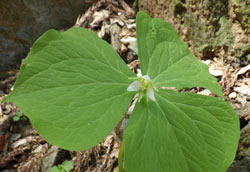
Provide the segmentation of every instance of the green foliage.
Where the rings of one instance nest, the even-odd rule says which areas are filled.
[[[230,0],[233,2],[237,4],[241,2],[241,0]]]
[[[138,14],[136,19],[137,29],[138,50],[140,61],[140,67],[142,71],[142,73],[146,74],[149,63],[149,60],[158,44],[165,41],[170,42],[176,42],[176,41],[180,42],[179,35],[175,32],[173,32],[173,29],[171,25],[160,19],[155,18],[155,19],[150,18],[146,13],[140,13]]]
[[[232,46],[232,42],[234,41],[234,37],[232,35],[231,21],[228,18],[229,2],[231,1],[225,0],[219,0],[221,1],[213,0],[188,0],[186,7],[189,12],[185,13],[184,22],[182,25],[184,28],[188,28],[188,32],[186,34],[187,38],[191,41],[191,47],[195,53],[201,57],[208,58],[213,58],[215,51],[222,46],[222,47],[230,49]]]
[[[237,44],[237,47],[234,49],[233,50],[236,58],[244,58],[244,57],[247,53],[248,52],[250,51],[250,45],[249,44],[245,44],[241,43],[242,44]]]
[[[143,12],[138,12],[136,21],[139,57],[143,76],[138,76],[135,81],[131,81],[135,76],[111,47],[104,41],[100,39],[92,32],[81,28],[72,28],[65,32],[59,32],[52,30],[48,31],[37,40],[23,64],[13,92],[9,95],[5,101],[12,101],[29,117],[35,129],[50,143],[66,149],[75,150],[87,149],[98,143],[110,133],[125,112],[135,94],[140,93],[139,100],[125,130],[122,147],[119,157],[119,168],[121,172],[124,167],[126,172],[209,172],[213,171],[220,172],[225,172],[233,160],[236,150],[239,137],[239,122],[235,113],[229,105],[222,100],[222,92],[216,80],[208,72],[207,66],[197,61],[179,37],[170,24],[160,19],[153,19]],[[181,93],[176,91],[163,89],[167,87],[175,87],[180,89],[196,87],[197,86],[206,88],[220,96],[216,98],[189,93]]]
[[[164,172],[168,171],[179,172],[200,172],[209,171],[225,172],[227,168],[233,159],[237,145],[238,137],[238,127],[237,119],[231,107],[224,102],[216,98],[188,93],[179,93],[174,91],[160,90],[156,93],[156,102],[151,101],[138,103],[125,132],[125,146],[124,150],[125,164],[126,171],[159,171]],[[138,162],[144,162],[139,165]]]
[[[243,27],[245,32],[248,33],[250,33],[250,7],[249,9],[250,0],[231,0],[234,6],[235,5],[236,5],[235,9],[234,9],[238,20]]]
[[[73,165],[72,161],[64,161],[63,163],[57,166],[55,166],[52,168],[51,168],[50,172],[69,172],[72,168],[73,170]]]
[[[119,121],[129,105],[134,93],[125,91],[131,81],[127,78],[134,76],[134,75],[110,46],[109,44],[100,39],[93,33],[87,30],[79,28],[73,28],[65,32],[59,32],[51,30],[46,33],[37,40],[28,56],[22,65],[20,74],[15,84],[13,92],[8,96],[9,100],[15,102],[18,107],[29,117],[35,129],[49,142],[66,149],[80,150],[89,148],[101,141],[104,137],[108,135],[114,127]],[[89,139],[77,139],[81,137]]]
[[[220,27],[219,29],[215,34],[216,37],[212,43],[213,48],[214,47],[221,46],[226,46],[231,48],[234,40],[234,36],[232,34],[232,29],[231,31],[232,26],[231,22],[225,17],[223,17],[225,16],[221,17],[219,21]]]
[[[240,0],[242,1],[238,2],[239,7],[238,8],[236,11],[237,15],[241,16],[238,18],[240,18],[240,22],[243,26],[245,28],[245,32],[250,33],[250,7],[249,9],[250,0]]]
[[[18,112],[13,116],[12,120],[16,122],[20,121],[22,118],[23,116],[24,118],[23,113],[19,112]]]

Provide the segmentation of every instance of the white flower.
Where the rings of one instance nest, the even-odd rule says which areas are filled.
[[[147,87],[147,94],[148,98],[154,101],[156,101],[154,94],[154,92],[153,87],[149,87],[148,89]]]
[[[138,76],[136,80],[137,81],[134,81],[128,86],[127,91],[136,91],[140,93],[141,91],[141,93],[145,91],[146,91],[146,94],[149,99],[153,101],[156,101],[154,94],[154,89],[151,81],[149,76],[147,75],[143,75],[145,76]]]
[[[127,91],[139,91],[141,87],[141,83],[140,82],[136,80],[137,81],[133,81],[129,86],[127,89]]]

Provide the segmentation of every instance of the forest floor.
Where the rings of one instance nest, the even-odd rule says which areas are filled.
[[[67,151],[51,145],[41,138],[32,127],[27,117],[21,113],[12,103],[5,103],[0,105],[0,171],[5,172],[13,172],[17,171],[24,172],[47,172],[52,166],[60,164],[66,160],[72,160],[74,164],[72,171],[81,172],[79,171],[94,172],[118,172],[117,162],[121,135],[119,124],[116,128],[104,141],[93,148],[85,151]],[[208,65],[210,73],[217,78],[219,83],[223,89],[226,100],[233,106],[239,116],[241,125],[241,138],[236,159],[229,172],[250,172],[250,125],[248,125],[250,118],[250,65],[247,59],[240,60],[236,58],[225,59],[223,54],[218,53],[216,57],[207,59],[202,58],[202,62]],[[100,1],[78,18],[75,25],[81,27],[88,28],[97,33],[99,37],[109,42],[131,69],[136,71],[140,62],[137,59],[135,11],[126,4],[123,0],[113,1],[106,1]],[[0,81],[0,100],[9,94],[15,81],[18,70],[11,70]],[[207,89],[194,88],[189,91],[204,95],[213,96],[213,94]]]

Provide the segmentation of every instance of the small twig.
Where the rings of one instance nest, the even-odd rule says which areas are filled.
[[[110,29],[111,38],[111,42],[112,46],[117,52],[119,52],[119,48],[121,47],[120,45],[119,36],[121,29],[118,25],[114,23],[114,25],[113,23]]]
[[[118,0],[118,1],[121,5],[125,11],[127,16],[134,16],[135,14],[134,10],[123,0]]]
[[[84,27],[86,27],[91,19],[92,16],[94,11],[95,11],[96,6],[92,6],[94,7],[89,8],[85,14],[81,16],[78,16],[75,26]]]
[[[2,108],[2,104],[0,102],[0,120],[2,118],[3,114]]]

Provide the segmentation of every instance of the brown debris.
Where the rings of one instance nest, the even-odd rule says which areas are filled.
[[[76,155],[73,159],[75,165],[73,171],[78,172],[86,171],[87,172],[112,172],[117,165],[117,161],[120,144],[115,140],[113,135],[109,135],[102,143],[97,145],[93,148],[85,151],[74,152],[75,156]]]
[[[91,29],[91,30],[96,32],[99,37],[109,42],[113,47],[123,58],[125,62],[129,63],[137,59],[136,41],[135,32],[135,19],[131,19],[131,17],[135,18],[135,13],[123,0],[117,1],[112,1],[102,0],[95,5],[90,8],[84,15],[78,17],[75,26],[77,26]]]

